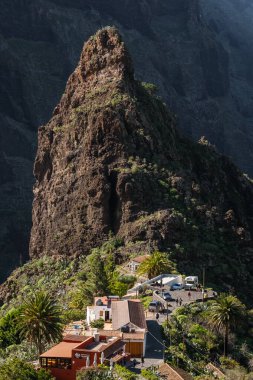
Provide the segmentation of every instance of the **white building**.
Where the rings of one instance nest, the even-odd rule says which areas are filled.
[[[136,272],[141,263],[145,261],[149,256],[150,255],[141,255],[143,256],[139,256],[132,258],[128,265],[128,266],[131,271],[132,272]]]
[[[101,318],[106,322],[110,322],[112,319],[112,310],[111,306],[112,302],[116,301],[120,298],[116,296],[106,297],[108,296],[105,296],[101,297],[95,297],[94,301],[94,305],[90,306],[87,306],[87,318],[86,316],[87,325],[90,326],[91,322],[97,320]]]

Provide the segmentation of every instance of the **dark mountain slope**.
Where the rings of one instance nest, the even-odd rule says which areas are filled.
[[[36,184],[34,189],[33,222],[30,249],[31,258],[40,257],[45,255],[70,256],[74,257],[88,254],[91,248],[98,246],[108,239],[110,232],[124,240],[125,251],[144,252],[151,248],[168,252],[176,262],[180,271],[200,273],[203,266],[208,268],[209,283],[217,282],[224,287],[232,286],[250,293],[253,272],[252,261],[253,252],[252,247],[253,185],[226,157],[219,155],[204,138],[197,145],[181,137],[175,128],[175,120],[158,97],[153,94],[153,85],[142,85],[134,79],[134,72],[130,56],[115,28],[106,28],[91,37],[84,47],[79,64],[69,79],[64,94],[49,123],[39,129],[39,144],[35,165]]]
[[[220,151],[230,155],[243,170],[252,174],[252,120],[251,115],[252,79],[251,32],[250,15],[253,11],[249,1],[217,1],[179,0],[175,1],[147,0],[136,1],[128,0],[28,0],[2,0],[0,11],[0,124],[0,245],[1,249],[0,264],[0,279],[5,277],[18,262],[27,258],[29,234],[31,224],[32,182],[32,168],[36,147],[37,127],[46,122],[64,89],[66,80],[76,65],[84,41],[101,26],[116,25],[120,30],[130,49],[136,69],[136,76],[140,79],[156,83],[165,101],[179,115],[179,127],[195,140],[204,134]]]

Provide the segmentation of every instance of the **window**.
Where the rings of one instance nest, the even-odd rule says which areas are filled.
[[[48,368],[56,368],[67,369],[71,369],[71,359],[61,358],[41,358],[41,367]]]
[[[55,358],[47,358],[47,367],[51,367],[53,368],[57,367],[57,359]]]
[[[100,310],[99,315],[101,317],[103,317],[104,313],[103,314],[103,310]]]

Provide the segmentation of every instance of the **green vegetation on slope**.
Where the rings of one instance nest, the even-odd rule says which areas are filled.
[[[206,365],[210,362],[214,362],[220,365],[223,371],[232,370],[243,371],[250,372],[252,368],[253,350],[252,320],[251,311],[247,311],[237,298],[231,295],[221,294],[217,299],[206,303],[197,303],[186,305],[177,309],[169,319],[169,323],[164,325],[164,331],[167,342],[166,360],[171,363],[178,366],[195,375],[204,375],[206,372]],[[228,356],[223,356],[224,352],[224,334],[227,334],[225,341],[225,354]],[[228,329],[226,330],[227,323],[229,323]]]

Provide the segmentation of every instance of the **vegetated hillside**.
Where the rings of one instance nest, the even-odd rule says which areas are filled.
[[[203,137],[198,145],[180,136],[175,127],[175,118],[156,95],[154,85],[142,84],[134,79],[134,72],[131,58],[117,30],[113,28],[106,28],[99,31],[85,43],[78,66],[67,82],[66,89],[49,123],[39,129],[39,144],[34,170],[36,181],[34,189],[33,220],[30,247],[30,257],[37,258],[46,255],[68,257],[76,257],[88,254],[91,248],[102,245],[111,232],[124,241],[124,255],[156,249],[169,253],[181,272],[199,274],[206,266],[208,282],[223,287],[232,287],[237,291],[246,295],[252,294],[252,225],[253,207],[252,203],[253,185],[226,157],[219,155]]]
[[[165,101],[179,116],[179,127],[196,141],[204,134],[223,153],[230,156],[246,172],[252,175],[252,116],[252,62],[251,49],[252,33],[251,22],[253,11],[251,1],[238,0],[234,1],[162,0],[122,1],[80,0],[23,0],[2,0],[0,12],[0,70],[1,74],[0,89],[0,200],[0,280],[6,277],[15,266],[27,258],[29,234],[31,223],[32,186],[33,182],[32,167],[37,146],[37,127],[47,121],[64,88],[66,80],[76,65],[83,42],[102,25],[117,25],[128,45],[134,61],[138,78],[156,83]]]

